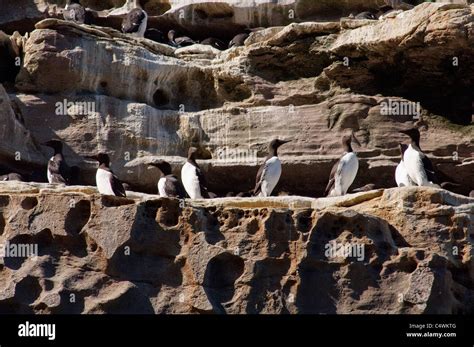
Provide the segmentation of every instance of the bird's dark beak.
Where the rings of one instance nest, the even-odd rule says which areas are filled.
[[[281,143],[284,144],[291,142],[293,141],[291,140],[281,140]]]
[[[84,159],[87,159],[96,161],[98,160],[97,156],[84,156]]]

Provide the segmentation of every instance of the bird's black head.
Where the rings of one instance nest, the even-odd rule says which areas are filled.
[[[44,143],[43,145],[47,146],[54,149],[55,153],[61,153],[63,148],[63,145],[61,141],[59,140],[53,139]]]
[[[292,141],[290,140],[285,140],[275,139],[271,141],[268,147],[269,155],[272,156],[276,156],[278,148],[284,144],[285,144]]]
[[[277,149],[282,145],[286,143],[291,142],[291,140],[285,140],[275,139],[271,141],[269,145],[269,149]]]
[[[172,174],[172,170],[171,165],[167,162],[163,160],[159,160],[159,161],[148,164],[151,166],[156,167],[166,176]]]
[[[94,160],[99,162],[99,165],[105,164],[105,166],[109,166],[110,164],[110,159],[107,153],[99,153],[99,154],[91,156],[86,156],[85,158]]]
[[[418,145],[419,145],[420,135],[420,133],[418,129],[416,128],[410,128],[412,129],[403,130],[399,132],[409,136],[414,143]]]

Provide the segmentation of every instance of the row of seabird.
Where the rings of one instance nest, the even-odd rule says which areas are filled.
[[[248,38],[250,32],[248,29],[246,32],[237,34],[228,44],[216,38],[212,37],[207,38],[199,42],[187,36],[177,34],[176,30],[169,30],[166,36],[162,31],[155,28],[151,28],[147,30],[148,16],[146,12],[141,7],[138,2],[134,4],[136,7],[127,12],[123,19],[121,29],[123,33],[136,37],[145,37],[154,41],[172,46],[178,48],[193,45],[199,43],[205,45],[209,45],[220,50],[224,50],[228,48],[239,46],[243,46],[245,40]],[[68,0],[67,4],[63,12],[63,16],[65,20],[74,22],[78,24],[89,24],[88,15],[88,11],[80,4],[79,0]]]
[[[171,166],[168,162],[161,160],[148,164],[159,169],[161,174],[157,184],[158,194],[162,197],[170,197],[198,199],[213,198],[217,196],[208,190],[206,178],[196,160],[198,151],[194,146],[188,149],[187,160],[181,170],[181,181],[177,176],[173,175]],[[417,128],[400,131],[409,136],[410,142],[406,144],[400,144],[401,160],[395,171],[395,179],[398,187],[411,186],[437,186],[437,181],[432,163],[420,147],[420,134]],[[362,146],[353,133],[352,133],[342,137],[343,154],[332,168],[325,192],[325,196],[338,196],[345,195],[354,181],[358,172],[359,166],[358,158],[352,147],[352,143]],[[273,139],[268,146],[268,154],[257,172],[255,187],[251,192],[241,193],[237,196],[248,196],[269,197],[278,183],[282,172],[282,166],[278,154],[279,147],[291,141],[287,140]],[[108,155],[103,153],[84,158],[96,160],[99,164],[96,174],[96,184],[99,192],[105,195],[126,196],[124,185],[110,168],[110,160]],[[58,140],[51,140],[43,144],[52,148],[54,152],[47,165],[47,177],[49,183],[63,184],[67,185],[71,184],[72,169],[67,165],[62,151],[63,147],[62,142]],[[0,176],[0,180],[24,180],[21,175],[13,173]]]

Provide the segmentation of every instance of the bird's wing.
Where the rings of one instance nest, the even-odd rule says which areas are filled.
[[[331,191],[335,185],[335,177],[339,167],[340,159],[333,165],[333,166],[330,173],[329,180],[325,190],[325,196],[328,196]]]
[[[125,189],[122,183],[114,173],[110,170],[109,170],[111,174],[110,177],[110,183],[113,191],[116,196],[125,197],[126,197],[126,194]]]
[[[268,168],[267,159],[266,159],[264,164],[261,165],[257,173],[256,180],[256,185],[254,189],[254,195],[258,195],[261,191],[261,185],[264,179],[267,169]]]
[[[59,173],[68,184],[70,180],[70,169],[69,167],[64,160],[60,160],[59,163]]]
[[[132,33],[138,31],[139,28],[142,22],[145,18],[145,12],[139,9],[134,9],[126,15],[122,23],[122,31],[125,33]]]
[[[431,161],[426,154],[423,153],[421,157],[422,157],[422,161],[424,169],[426,173],[427,177],[429,181],[438,184],[437,179],[435,174],[435,170]]]
[[[171,175],[166,177],[165,183],[165,187],[164,188],[167,195],[170,196],[174,197],[183,198],[186,196],[184,188],[182,184],[179,179],[175,176]]]
[[[206,178],[202,172],[199,167],[195,167],[196,169],[196,174],[198,178],[201,192],[202,197],[205,198],[209,198],[209,194],[208,191]]]

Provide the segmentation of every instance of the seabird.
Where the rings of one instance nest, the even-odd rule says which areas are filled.
[[[150,28],[145,31],[144,37],[151,40],[156,42],[165,44],[169,42],[165,39],[165,36],[163,32],[157,29],[153,28]]]
[[[8,173],[10,174],[0,175],[0,181],[19,181],[23,182],[25,181],[24,177],[20,174],[16,173]]]
[[[275,139],[270,142],[268,149],[268,155],[266,156],[264,164],[259,168],[256,178],[256,185],[253,192],[255,196],[264,197],[270,196],[273,190],[277,184],[280,178],[282,170],[281,163],[278,157],[278,153],[277,152],[279,147],[284,144],[290,142],[290,140],[283,140]]]
[[[62,153],[63,145],[61,141],[57,140],[50,140],[43,144],[44,145],[54,149],[54,153],[48,162],[47,170],[47,174],[48,182],[51,183],[69,184],[70,176],[70,169],[67,164]]]
[[[169,46],[170,45],[174,47],[183,47],[193,45],[197,42],[186,36],[184,36],[176,37],[176,31],[171,29],[168,33]]]
[[[414,128],[401,131],[400,132],[409,136],[411,141],[404,153],[403,159],[408,175],[415,185],[422,186],[430,186],[438,182],[435,176],[434,168],[430,160],[422,151],[419,144],[420,138],[420,133],[418,129]]]
[[[372,12],[366,11],[364,12],[362,12],[354,16],[355,15],[351,14],[350,18],[357,19],[362,19],[377,20],[376,14],[375,16]]]
[[[151,166],[154,166],[160,170],[161,174],[157,184],[160,197],[174,197],[182,199],[185,198],[186,194],[183,186],[178,177],[172,174],[172,169],[170,164],[166,161],[160,160],[160,161],[148,164]]]
[[[242,34],[237,34],[229,43],[228,48],[243,46],[244,46],[245,40],[249,37],[249,33],[240,33]]]
[[[415,184],[410,178],[408,174],[403,160],[404,154],[408,147],[408,145],[399,143],[399,148],[400,146],[401,159],[400,163],[397,166],[395,173],[395,179],[398,187],[401,187],[414,186]]]
[[[70,21],[74,22],[78,24],[84,24],[85,22],[86,15],[86,11],[82,5],[81,5],[79,0],[68,0],[64,10],[63,13],[63,17],[66,21]]]
[[[140,8],[140,5],[136,1],[136,7],[129,11],[125,16],[122,22],[122,32],[126,34],[130,34],[132,36],[139,37],[143,37],[146,31],[148,16],[144,10]]]
[[[221,50],[225,50],[228,48],[226,44],[222,41],[216,38],[210,37],[211,38],[207,38],[199,43],[205,45],[209,45],[217,49]]]
[[[325,196],[338,196],[345,195],[353,182],[357,174],[359,166],[357,155],[353,151],[351,144],[353,140],[360,146],[359,142],[353,133],[350,135],[346,135],[342,137],[342,143],[344,150],[344,154],[334,165],[331,171],[328,184],[325,191]]]
[[[85,157],[88,159],[92,159],[99,162],[99,166],[96,173],[96,182],[97,188],[100,194],[105,195],[113,195],[122,197],[126,197],[125,189],[122,183],[110,168],[110,159],[108,155],[104,153],[99,153],[98,155]]]
[[[196,161],[196,157],[197,147],[190,147],[188,153],[187,161],[182,168],[181,173],[181,177],[183,185],[187,193],[191,199],[197,199],[208,198],[210,197],[208,192],[206,179],[199,166]]]

